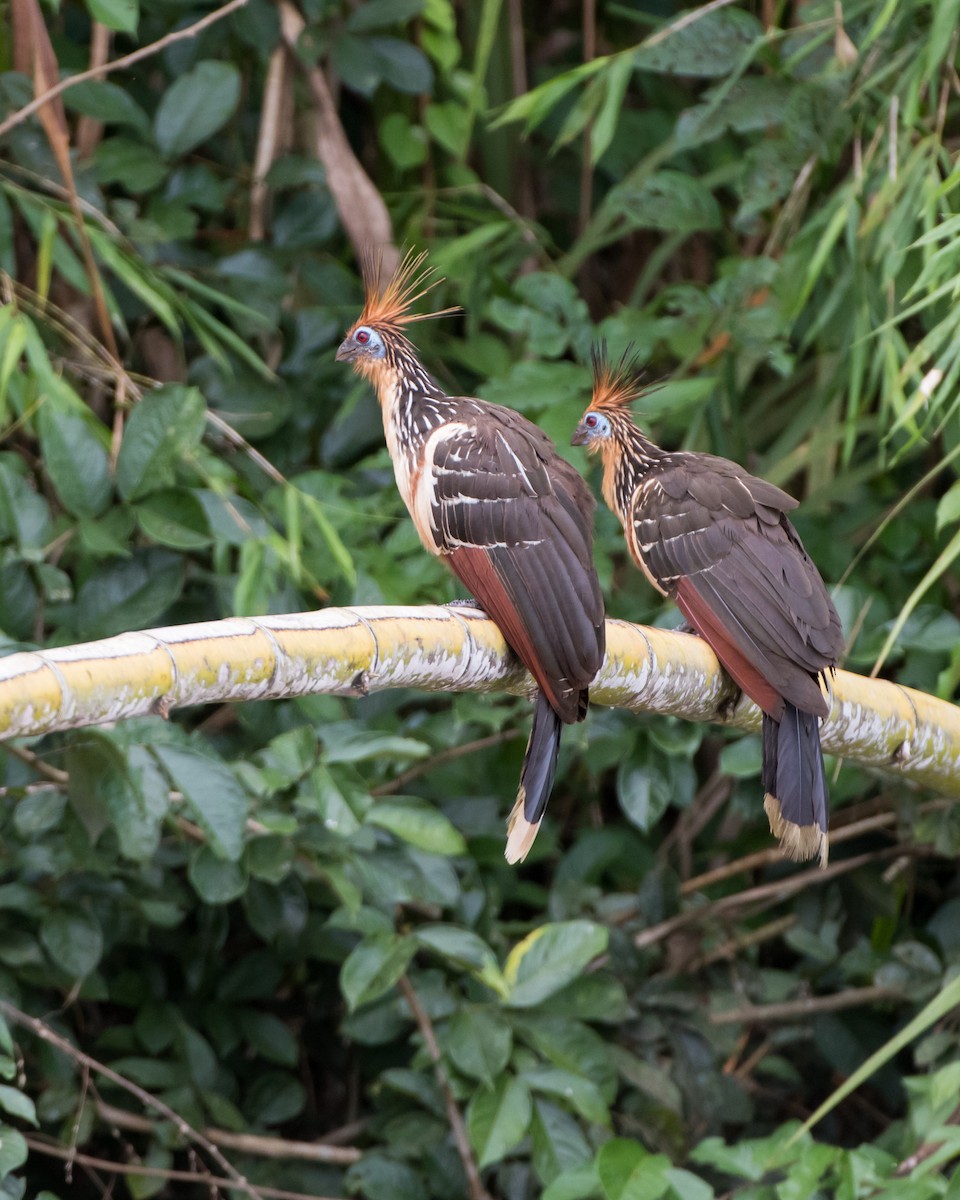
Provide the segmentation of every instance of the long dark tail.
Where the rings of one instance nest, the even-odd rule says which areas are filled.
[[[797,861],[819,856],[821,867],[826,866],[828,854],[827,818],[827,786],[819,732],[819,721],[816,716],[799,710],[787,701],[780,723],[767,715],[763,715],[761,781],[765,791],[764,807],[770,823],[771,832],[778,838],[785,854]]]
[[[541,689],[537,696],[532,726],[523,763],[517,800],[509,818],[505,857],[511,865],[525,859],[536,837],[554,782],[563,723]]]

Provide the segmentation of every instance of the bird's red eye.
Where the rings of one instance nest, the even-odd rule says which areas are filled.
[[[361,344],[366,344],[370,338],[370,332],[364,329],[356,331],[355,340]]]
[[[598,419],[596,415],[591,413],[586,416],[584,423],[587,427],[592,429],[596,427],[598,423]]]

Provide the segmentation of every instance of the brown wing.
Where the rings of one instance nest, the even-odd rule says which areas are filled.
[[[680,454],[669,456],[643,479],[634,507],[636,543],[647,567],[715,651],[730,674],[764,710],[779,720],[785,698],[802,711],[825,716],[828,709],[816,681],[818,675],[836,664],[843,645],[840,621],[818,572],[785,513],[797,503],[775,486],[747,474],[735,464],[708,455]]]
[[[442,554],[447,556],[452,568],[500,628],[509,644],[535,677],[559,715],[568,723],[585,715],[585,690],[599,669],[604,649],[603,602],[592,558],[593,499],[582,479],[555,451],[543,433],[510,410],[476,408],[453,426],[438,430],[426,444],[432,465],[430,521]]]

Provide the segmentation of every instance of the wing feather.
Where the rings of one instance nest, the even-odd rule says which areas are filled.
[[[581,477],[558,455],[545,435],[512,410],[475,404],[450,436],[438,437],[432,449],[433,477],[430,517],[442,555],[503,632],[505,638],[537,680],[563,721],[577,721],[584,711],[581,694],[598,671],[604,651],[603,602],[592,559],[593,499]]]
[[[676,454],[663,461],[643,482],[635,500],[635,533],[639,550],[649,571],[676,600],[690,621],[714,647],[729,672],[764,710],[778,718],[784,698],[803,712],[826,715],[827,708],[816,677],[836,664],[843,646],[839,619],[821,578],[785,513],[797,503],[776,487],[747,474],[735,464],[707,455]]]

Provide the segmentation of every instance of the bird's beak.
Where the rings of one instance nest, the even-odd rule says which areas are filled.
[[[341,343],[336,352],[335,361],[340,362],[351,362],[356,358],[357,352],[357,345],[346,339]]]
[[[588,432],[581,422],[576,428],[571,439],[571,445],[576,446],[584,446],[590,441]]]

